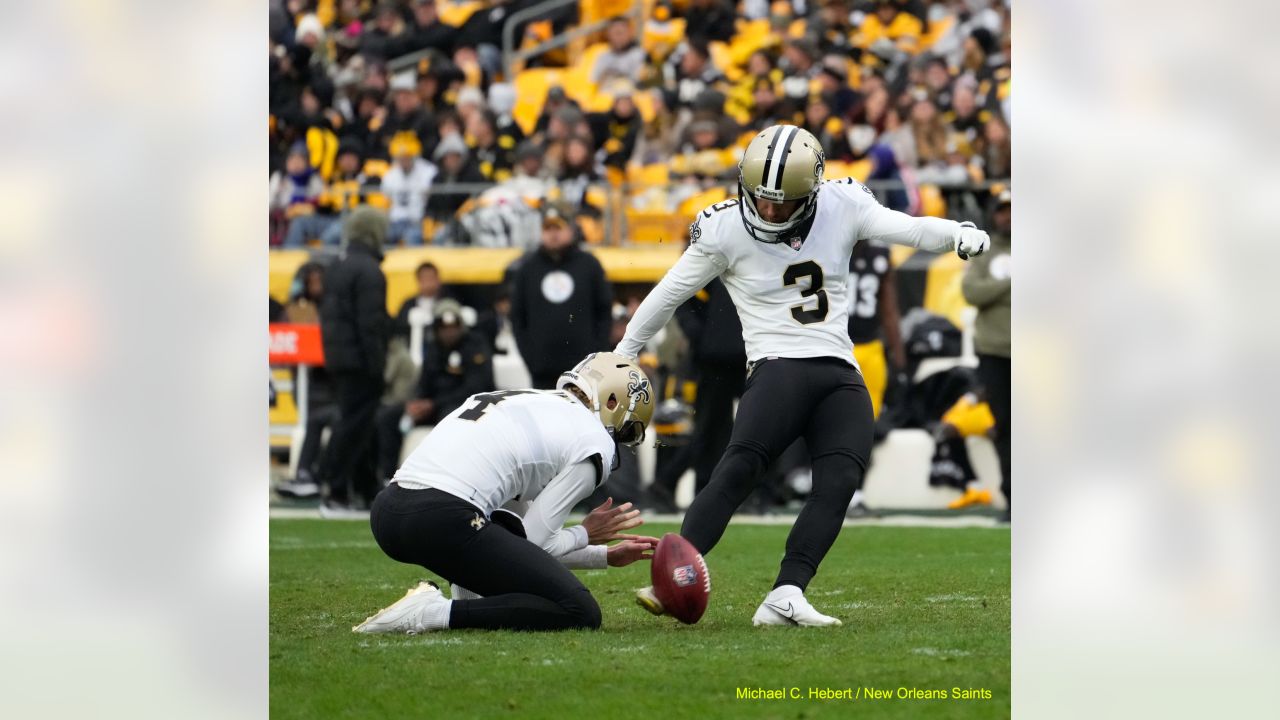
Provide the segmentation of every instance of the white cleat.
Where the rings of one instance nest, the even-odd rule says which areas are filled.
[[[636,591],[635,595],[637,603],[644,609],[652,614],[659,616],[665,614],[665,610],[662,604],[654,592],[652,586],[647,586]]]
[[[768,594],[754,615],[752,621],[754,626],[783,625],[793,625],[811,627],[829,627],[843,625],[839,619],[819,613],[808,601],[797,586],[786,585],[775,589]]]
[[[372,616],[353,628],[353,632],[362,633],[402,633],[413,635],[426,631],[447,629],[451,602],[443,596],[438,587],[433,583],[424,581],[408,591],[402,599]]]
[[[752,623],[755,627],[777,625],[784,626],[794,626],[796,623],[780,612],[772,608],[766,603],[762,603],[756,611],[752,619]]]

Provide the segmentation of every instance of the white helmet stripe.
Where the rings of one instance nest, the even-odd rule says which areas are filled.
[[[781,191],[782,170],[785,164],[785,159],[784,149],[788,147],[792,139],[798,130],[796,126],[787,125],[779,132],[771,150],[771,155],[774,161],[769,168],[769,171],[763,181],[766,188]]]

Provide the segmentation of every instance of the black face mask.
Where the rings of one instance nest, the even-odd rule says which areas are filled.
[[[637,420],[630,420],[622,428],[615,433],[614,437],[616,442],[628,445],[633,445],[637,444],[643,440],[645,433],[645,426]]]

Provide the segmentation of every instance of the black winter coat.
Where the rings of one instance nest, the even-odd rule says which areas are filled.
[[[557,260],[541,249],[525,254],[512,269],[511,317],[513,332],[522,357],[531,373],[542,374],[570,369],[589,353],[608,350],[611,324],[612,289],[598,260],[587,252],[573,245]]]
[[[352,243],[326,271],[324,283],[325,291],[320,310],[322,339],[326,367],[333,372],[357,372],[381,379],[384,373],[390,324],[386,311],[387,282],[380,266],[382,254],[365,245]]]
[[[445,348],[433,339],[426,349],[417,391],[418,399],[432,399],[435,403],[435,421],[437,422],[456,409],[471,395],[495,390],[491,350],[487,341],[479,334],[473,330],[466,333],[457,347],[452,350]]]

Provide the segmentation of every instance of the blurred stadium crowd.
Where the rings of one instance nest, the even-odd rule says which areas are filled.
[[[1001,0],[774,0],[584,0],[383,0],[273,0],[270,4],[270,92],[271,244],[289,247],[339,244],[341,217],[363,202],[389,210],[392,222],[390,245],[534,246],[538,242],[536,207],[549,198],[571,206],[586,242],[614,244],[680,240],[689,215],[735,192],[736,162],[750,135],[777,121],[802,125],[819,137],[827,153],[827,177],[852,176],[872,186],[887,205],[915,214],[958,215],[946,205],[953,188],[981,188],[1010,176],[1010,10]]]
[[[280,495],[324,498],[325,508],[365,507],[423,433],[476,392],[554,385],[557,375],[589,352],[613,348],[654,277],[623,282],[587,247],[626,244],[652,256],[660,243],[681,244],[694,213],[737,192],[737,161],[750,138],[769,124],[792,123],[812,131],[825,147],[827,178],[855,177],[895,210],[978,221],[1008,254],[1010,150],[1009,7],[993,0],[894,1],[629,0],[405,0],[272,0],[270,29],[271,245],[312,250],[310,260],[287,265],[293,285],[272,299],[272,322],[321,325],[327,366],[308,372],[309,393],[299,397],[294,371],[273,369],[273,427],[297,426],[292,438],[273,434],[274,449],[290,449]],[[990,435],[1003,402],[988,407],[974,351],[1008,365],[1008,262],[967,273],[958,259],[899,253],[861,243],[849,264],[859,290],[850,306],[850,333],[879,418],[878,439],[897,427],[921,428],[930,484],[953,488],[956,507],[991,503],[991,491],[978,489],[964,438]],[[677,481],[690,470],[700,490],[728,441],[735,399],[743,390],[745,355],[736,310],[718,280],[685,304],[640,360],[662,392],[653,430],[662,444],[652,459],[628,456],[604,492],[660,510],[677,510]],[[347,307],[332,288],[352,280],[352,252],[380,259],[395,247],[517,248],[509,268],[491,268],[486,280],[445,285],[468,251],[403,251],[397,286],[387,293],[388,266],[358,270],[387,306]],[[807,451],[797,446],[780,460],[750,509],[769,512],[806,492]],[[369,224],[368,206],[385,212],[381,230]],[[342,425],[344,415],[365,430],[356,441]],[[325,436],[338,437],[339,451],[322,452]],[[986,278],[985,295],[969,292]]]

